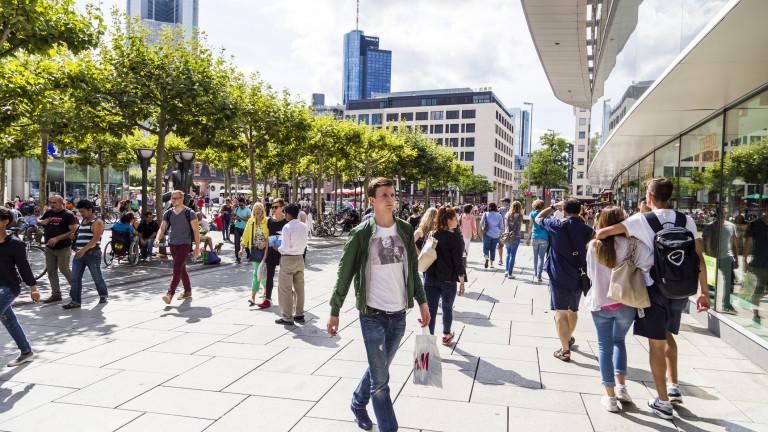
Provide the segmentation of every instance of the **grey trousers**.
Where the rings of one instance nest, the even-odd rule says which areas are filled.
[[[59,280],[59,270],[63,274],[67,281],[67,283],[71,283],[71,248],[67,247],[60,249],[51,249],[46,247],[45,250],[46,265],[49,282],[51,283],[52,295],[61,295],[61,292]]]
[[[295,316],[304,316],[304,301],[305,297],[304,288],[304,260],[302,256],[288,256],[282,255],[280,262],[280,267],[278,279],[278,299],[282,317],[285,321],[293,321]]]

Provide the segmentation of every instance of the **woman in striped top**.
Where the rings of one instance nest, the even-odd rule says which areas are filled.
[[[100,270],[101,258],[100,242],[104,229],[103,222],[95,216],[93,203],[88,200],[80,200],[76,206],[83,219],[78,229],[75,244],[76,251],[72,264],[72,274],[70,294],[71,301],[62,308],[67,309],[75,309],[81,307],[82,280],[86,266],[90,272],[100,298],[99,304],[107,303],[107,287]]]

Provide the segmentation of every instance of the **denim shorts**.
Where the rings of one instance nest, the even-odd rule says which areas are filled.
[[[634,334],[640,336],[656,340],[666,340],[667,332],[677,335],[681,324],[681,315],[688,302],[688,298],[680,299],[670,299],[663,295],[655,284],[648,288],[651,307],[643,309],[645,315],[641,318],[638,313],[635,318],[634,327]]]
[[[571,288],[557,287],[550,283],[551,310],[568,310],[576,312],[578,311],[581,295],[582,293],[580,288]]]

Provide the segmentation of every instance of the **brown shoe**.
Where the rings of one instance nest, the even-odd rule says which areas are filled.
[[[190,299],[192,298],[192,296],[191,292],[182,292],[177,298],[177,300],[181,300]]]
[[[58,294],[53,294],[49,297],[46,299],[42,301],[42,303],[47,304],[58,302],[62,301],[62,297],[60,293]]]

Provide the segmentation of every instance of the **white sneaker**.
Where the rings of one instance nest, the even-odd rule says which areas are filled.
[[[655,415],[663,419],[672,420],[674,411],[671,402],[667,401],[661,401],[659,398],[649,399],[648,404],[649,407]]]
[[[602,406],[608,411],[611,412],[617,412],[619,411],[618,402],[616,397],[604,396],[602,396],[600,401]]]
[[[632,399],[629,394],[626,388],[627,387],[621,387],[617,386],[615,389],[616,395],[617,400],[623,403],[632,403]]]
[[[668,397],[670,402],[675,403],[681,403],[683,402],[682,395],[677,385],[671,385],[667,387],[667,389]]]

